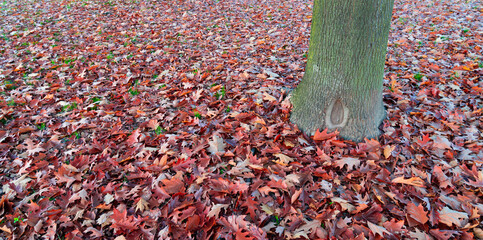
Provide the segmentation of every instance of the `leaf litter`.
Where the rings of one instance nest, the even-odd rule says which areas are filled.
[[[384,100],[387,110],[381,138],[357,144],[339,139],[338,134],[319,129],[314,136],[305,136],[289,120],[291,107],[287,96],[302,78],[307,55],[312,3],[307,1],[96,1],[5,1],[0,4],[0,183],[0,238],[127,239],[289,239],[406,238],[467,239],[482,238],[483,134],[481,117],[483,106],[481,6],[477,1],[396,1],[389,40],[384,83]]]

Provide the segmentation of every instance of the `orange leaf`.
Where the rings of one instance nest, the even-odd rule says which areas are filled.
[[[220,64],[218,65],[213,69],[217,71],[224,69],[223,68],[223,66],[224,65]]]
[[[94,65],[88,68],[89,72],[90,71],[95,69],[100,66],[98,65]]]
[[[21,134],[33,131],[36,129],[32,127],[25,127],[23,128],[19,128],[18,132]]]
[[[392,152],[395,148],[395,146],[386,145],[383,151],[384,151],[384,155],[387,160],[391,155]]]
[[[392,180],[393,183],[398,183],[411,185],[420,187],[424,187],[424,182],[421,178],[417,177],[413,177],[405,180],[403,176],[400,177],[398,177]]]
[[[330,139],[338,135],[339,134],[338,130],[336,130],[330,133],[327,133],[328,129],[327,128],[320,132],[318,128],[316,131],[316,132],[313,137],[313,140],[317,141],[321,141],[325,140]]]
[[[9,234],[13,233],[12,232],[7,226],[2,226],[1,228],[0,226],[0,230],[1,230],[8,233]]]
[[[221,89],[222,85],[217,85],[212,87],[211,87],[210,91],[213,92],[215,92]]]

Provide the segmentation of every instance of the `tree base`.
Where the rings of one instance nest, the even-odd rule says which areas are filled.
[[[382,94],[373,92],[368,94],[361,92],[355,95],[347,95],[337,94],[338,90],[332,90],[329,92],[321,90],[319,91],[304,91],[301,84],[294,92],[291,100],[293,107],[290,119],[292,123],[296,124],[300,130],[309,135],[313,135],[318,128],[321,131],[326,128],[330,131],[338,130],[342,138],[358,142],[362,141],[366,138],[377,138],[381,133],[379,128],[385,117],[385,110],[382,101]],[[326,92],[327,94],[323,96],[300,96],[302,92],[310,94],[316,92]],[[311,99],[313,101],[307,102]]]

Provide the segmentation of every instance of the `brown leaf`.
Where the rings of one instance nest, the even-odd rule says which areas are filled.
[[[394,234],[398,234],[402,233],[406,231],[407,230],[403,229],[404,225],[404,220],[397,221],[396,219],[391,219],[391,221],[384,222],[383,225],[387,230]]]
[[[111,219],[114,221],[111,226],[113,228],[117,230],[134,230],[138,228],[138,226],[137,225],[141,222],[136,218],[133,217],[135,216],[127,216],[127,211],[125,208],[123,212],[121,212],[115,208],[114,210],[113,208],[113,215],[111,215]]]
[[[286,166],[295,159],[292,158],[287,156],[287,155],[279,153],[273,155],[279,158],[279,160],[272,160],[276,163],[281,165]]]
[[[172,194],[180,192],[184,187],[184,182],[174,177],[170,179],[165,179],[161,180],[162,184],[164,184],[163,190],[164,189],[168,194]]]
[[[224,209],[225,209],[230,205],[228,204],[215,204],[215,205],[210,208],[212,209],[208,212],[207,216],[208,218],[213,217],[218,218],[219,215],[221,210]]]
[[[481,228],[474,228],[473,231],[475,236],[479,239],[483,239],[483,229]]]
[[[35,128],[31,127],[23,127],[19,128],[18,132],[21,134],[29,132],[36,130]]]
[[[39,146],[39,144],[36,144],[29,138],[25,140],[28,156],[31,156],[35,154],[35,153],[47,151],[45,149]]]
[[[433,169],[433,173],[436,177],[437,178],[441,188],[445,188],[449,186],[451,186],[451,182],[449,178],[444,174],[440,166],[434,166]]]
[[[191,231],[199,227],[200,220],[201,222],[200,216],[196,215],[191,216],[193,217],[188,217],[186,224],[186,229],[187,231]]]
[[[447,240],[453,237],[454,234],[458,234],[458,232],[457,231],[445,230],[435,229],[431,229],[430,231],[431,235],[435,236],[438,240]]]

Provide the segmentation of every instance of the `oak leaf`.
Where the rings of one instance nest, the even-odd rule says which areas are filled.
[[[129,136],[127,140],[126,139],[127,144],[132,145],[133,145],[133,144],[138,142],[138,139],[140,135],[140,129],[139,128],[135,130],[134,130],[130,136]]]
[[[384,233],[389,234],[387,235],[391,235],[391,233],[384,228],[385,227],[379,226],[368,221],[367,224],[368,222],[368,227],[370,228],[374,235],[378,234],[382,237],[384,237]]]
[[[383,152],[386,159],[388,159],[391,155],[392,151],[394,150],[396,146],[392,145],[394,146],[386,145],[384,148]]]
[[[415,204],[411,202],[407,204],[407,209],[406,207],[407,212],[406,216],[408,219],[408,221],[410,221],[409,218],[410,218],[416,221],[421,224],[425,224],[429,219],[427,216],[427,211],[425,211],[423,206],[421,205],[415,205]]]
[[[211,154],[224,153],[225,153],[225,144],[223,138],[220,137],[216,135],[213,135],[212,140],[208,142],[209,144],[208,150]]]
[[[392,219],[391,221],[384,222],[383,225],[387,230],[394,234],[401,233],[407,230],[403,229],[404,225],[404,220],[397,221],[396,219]]]
[[[462,227],[464,221],[468,219],[468,214],[464,212],[461,212],[455,211],[447,207],[444,207],[440,212],[439,210],[439,215],[440,219],[439,222],[447,225],[451,227],[453,224],[458,227]]]
[[[292,158],[287,156],[287,155],[279,153],[273,155],[279,158],[278,162],[277,160],[274,160],[274,162],[281,165],[286,166],[295,159]]]
[[[248,197],[246,201],[240,206],[243,207],[247,207],[247,211],[251,218],[254,219],[256,218],[257,214],[256,215],[255,210],[258,210],[259,203],[253,199],[255,198],[253,197]]]
[[[208,218],[213,217],[218,218],[219,214],[222,209],[226,209],[229,205],[230,204],[215,204],[215,205],[210,208],[212,209],[208,212],[207,216]]]
[[[123,212],[121,212],[115,208],[113,210],[113,215],[111,215],[111,220],[112,218],[113,222],[111,226],[113,228],[117,231],[118,230],[125,230],[130,231],[138,229],[138,224],[140,224],[140,220],[136,218],[133,216],[127,216],[127,211],[125,208]]]
[[[38,145],[40,144],[36,144],[29,138],[25,140],[28,156],[31,156],[35,154],[36,153],[40,152],[44,152],[46,150]]]
[[[322,141],[327,140],[333,138],[339,134],[338,130],[336,130],[330,133],[327,133],[328,129],[327,128],[320,132],[319,129],[317,129],[313,137],[313,140],[318,141]]]
[[[424,182],[421,178],[417,177],[412,177],[408,179],[406,179],[402,176],[400,177],[395,178],[391,181],[394,183],[398,183],[411,185],[419,187],[424,187]]]
[[[161,180],[162,184],[166,185],[162,188],[169,194],[172,194],[180,192],[184,187],[184,182],[180,180],[175,177],[170,178],[172,179],[165,179]]]
[[[347,170],[352,170],[359,167],[361,163],[361,161],[357,158],[348,157],[344,157],[344,158],[335,161],[335,166],[336,166],[342,169],[346,164],[347,166]]]
[[[140,197],[136,204],[136,211],[138,211],[138,209],[141,213],[142,212],[146,209],[148,208],[148,203],[144,198]]]

